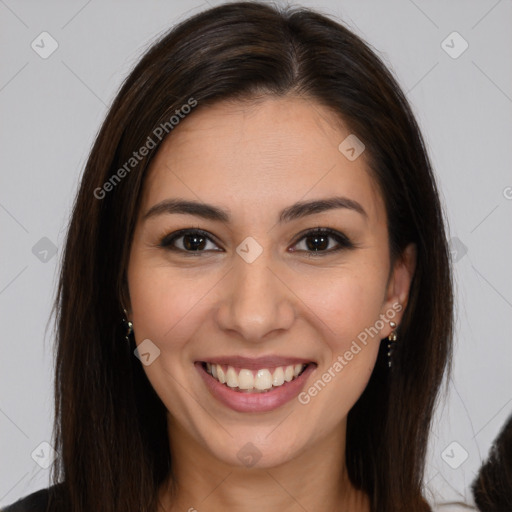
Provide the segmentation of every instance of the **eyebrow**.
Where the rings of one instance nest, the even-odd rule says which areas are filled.
[[[151,207],[143,216],[143,220],[163,214],[185,214],[194,215],[205,219],[210,220],[228,223],[230,220],[230,214],[227,210],[208,204],[192,200],[166,199]],[[282,210],[279,215],[279,223],[289,222],[307,216],[335,209],[346,209],[354,211],[360,214],[367,219],[368,215],[360,203],[349,198],[339,196],[318,200],[298,202]]]

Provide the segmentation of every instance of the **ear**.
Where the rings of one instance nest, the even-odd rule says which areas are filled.
[[[417,253],[416,245],[412,243],[406,247],[402,253],[396,260],[388,281],[386,299],[383,305],[382,313],[399,325],[408,302],[411,283],[416,269]],[[382,338],[387,337],[393,329],[387,323],[382,331]],[[396,313],[392,319],[389,315],[389,311]]]

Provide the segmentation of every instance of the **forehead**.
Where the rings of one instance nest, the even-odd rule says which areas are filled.
[[[370,216],[382,216],[383,206],[378,189],[368,170],[364,153],[352,162],[337,148],[351,132],[341,119],[330,110],[312,100],[294,97],[269,97],[255,102],[221,102],[201,108],[201,105],[175,128],[162,144],[150,167],[145,186],[143,203],[147,205],[172,197],[184,197],[222,204],[231,208],[249,206],[261,208],[264,204],[279,207],[301,200],[321,198],[338,193],[352,198],[362,203]]]

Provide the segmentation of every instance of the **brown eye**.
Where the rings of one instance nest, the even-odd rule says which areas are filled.
[[[160,246],[170,250],[189,252],[197,252],[218,251],[220,250],[206,233],[200,230],[180,230],[180,231],[167,235],[160,241]]]
[[[183,240],[182,244],[186,250],[191,250],[195,251],[204,249],[206,245],[206,237],[201,235],[193,234],[186,234],[181,237]]]
[[[325,229],[320,229],[312,230],[308,232],[300,238],[299,242],[294,245],[294,251],[302,251],[310,253],[330,253],[338,251],[342,249],[350,249],[356,246],[343,234],[334,230],[323,228]]]

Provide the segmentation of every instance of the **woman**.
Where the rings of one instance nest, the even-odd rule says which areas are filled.
[[[11,510],[91,511],[346,510],[353,512],[419,512],[431,510],[421,491],[428,435],[434,404],[452,353],[452,280],[440,201],[424,143],[408,103],[389,71],[363,41],[338,23],[307,9],[279,9],[260,3],[232,3],[211,9],[184,21],[149,49],[122,86],[98,135],[83,176],[69,228],[57,300],[58,327],[55,444],[60,454],[53,475],[54,486],[15,505]]]

